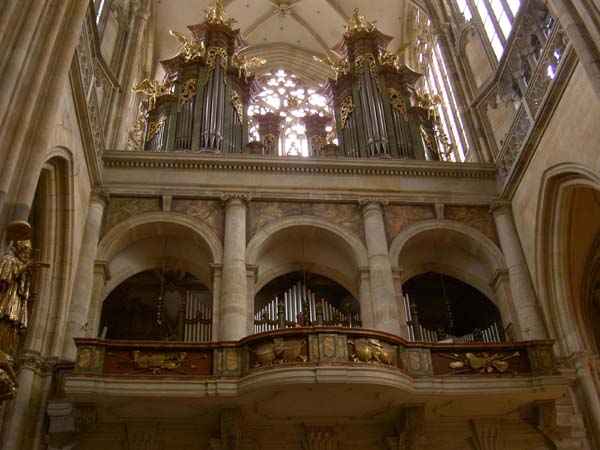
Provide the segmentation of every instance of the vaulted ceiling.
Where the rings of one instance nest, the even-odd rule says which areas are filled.
[[[308,81],[322,82],[329,73],[326,66],[313,61],[312,55],[324,56],[341,38],[346,23],[354,8],[358,7],[369,20],[374,21],[381,31],[394,37],[388,49],[396,53],[405,43],[414,42],[413,20],[416,8],[407,0],[223,0],[227,18],[235,18],[244,38],[252,46],[246,53],[250,56],[261,56],[268,61],[261,71],[283,68],[294,72]],[[156,60],[165,59],[178,53],[179,43],[169,35],[169,29],[187,33],[187,26],[202,22],[211,0],[156,0],[155,8],[156,32]]]

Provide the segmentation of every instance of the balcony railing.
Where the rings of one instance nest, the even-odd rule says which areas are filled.
[[[166,377],[175,378],[213,379],[221,377],[241,377],[269,369],[333,365],[339,367],[367,366],[395,371],[411,376],[446,376],[463,375],[476,376],[555,375],[557,369],[551,341],[530,341],[524,342],[439,344],[406,341],[396,336],[382,332],[335,327],[312,327],[287,329],[255,334],[236,342],[212,343],[115,341],[99,339],[76,339],[78,354],[74,369],[70,376],[142,379]]]

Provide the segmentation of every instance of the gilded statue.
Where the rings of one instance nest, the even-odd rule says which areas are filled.
[[[30,288],[32,273],[32,269],[35,264],[32,258],[32,247],[29,239],[17,240],[13,245],[11,245],[0,261],[0,351],[9,355],[13,353],[15,342],[18,336],[23,333],[28,324],[27,310],[30,297]]]
[[[132,91],[137,93],[139,92],[143,93],[148,96],[148,110],[150,111],[154,109],[156,105],[157,98],[163,95],[170,93],[171,86],[171,82],[166,80],[162,83],[156,80],[143,79],[139,84],[132,88]]]
[[[172,30],[169,30],[170,35],[175,38],[181,43],[181,47],[178,53],[184,57],[185,62],[189,62],[200,57],[204,57],[206,51],[205,46],[203,41],[198,42],[193,38],[189,38],[183,34]]]
[[[242,78],[242,74],[247,82],[247,78],[250,73],[250,71],[265,64],[267,60],[262,58],[256,57],[248,58],[244,55],[240,55],[236,52],[232,57],[232,64],[238,68],[238,78]]]
[[[380,65],[388,65],[397,68],[397,61],[398,57],[394,54],[388,51],[386,51],[379,54],[379,59]]]
[[[313,60],[321,63],[328,64],[334,72],[334,77],[336,81],[340,77],[348,73],[350,69],[348,59],[334,59],[328,56],[324,58],[316,56],[313,56]]]
[[[413,95],[417,105],[421,107],[427,111],[427,119],[430,120],[437,121],[438,117],[435,108],[439,105],[443,105],[443,100],[441,96],[437,94],[431,95],[428,93],[421,94],[415,91]]]
[[[208,23],[213,24],[224,25],[230,28],[237,22],[235,19],[231,18],[227,20],[224,19],[224,15],[225,11],[222,4],[222,0],[215,0],[215,2],[211,4],[206,12],[206,19]]]

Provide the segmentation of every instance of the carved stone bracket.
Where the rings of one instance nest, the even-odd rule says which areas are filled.
[[[399,426],[399,435],[396,437],[392,437],[385,439],[390,450],[421,450],[424,448],[423,444],[424,434],[424,405],[419,404],[408,405],[404,411]]]
[[[502,435],[496,422],[492,423],[487,423],[476,421],[470,421],[471,429],[471,441],[475,449],[476,450],[497,450],[503,448],[502,443]]]
[[[305,426],[305,438],[302,444],[304,450],[338,450],[338,443],[335,437],[333,427],[321,426]]]

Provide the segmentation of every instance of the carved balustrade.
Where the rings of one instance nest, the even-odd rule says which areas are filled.
[[[411,376],[447,376],[460,375],[479,376],[552,375],[557,373],[557,366],[552,349],[553,341],[535,341],[500,343],[429,344],[408,342],[394,335],[375,331],[332,327],[294,328],[255,334],[236,342],[206,343],[117,341],[98,339],[76,338],[78,353],[73,372],[67,376],[122,377],[130,378],[173,377],[212,378],[217,377],[243,377],[251,373],[284,367],[326,365],[353,367],[363,365],[401,372]]]

